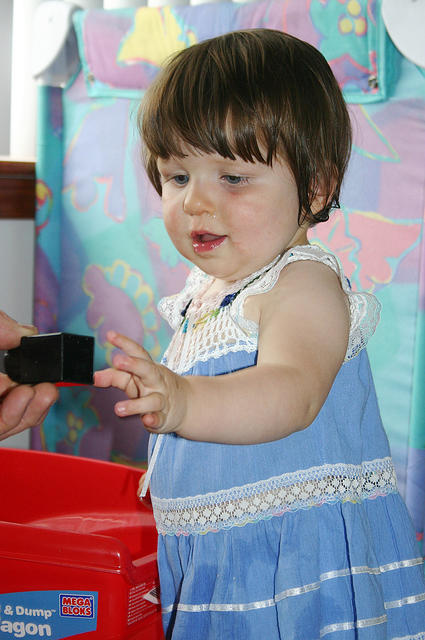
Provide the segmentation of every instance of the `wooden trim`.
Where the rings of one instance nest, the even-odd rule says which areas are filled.
[[[4,160],[0,160],[0,219],[33,219],[35,216],[35,162]]]

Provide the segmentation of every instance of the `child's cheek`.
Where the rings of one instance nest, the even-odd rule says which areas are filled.
[[[185,229],[186,215],[182,212],[179,214],[175,209],[172,210],[164,211],[164,221],[167,232],[174,244],[178,245],[186,234]]]

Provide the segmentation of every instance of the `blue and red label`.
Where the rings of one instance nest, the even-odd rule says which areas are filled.
[[[60,608],[59,613],[62,617],[85,618],[94,618],[95,612],[95,604],[93,595],[82,594],[78,595],[70,593],[66,594],[60,594]]]
[[[57,591],[49,590],[0,594],[0,636],[6,638],[49,638],[53,640],[59,640],[96,630],[97,626],[98,592],[68,591]]]

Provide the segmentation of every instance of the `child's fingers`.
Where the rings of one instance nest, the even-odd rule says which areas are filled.
[[[163,412],[159,411],[154,413],[149,413],[142,416],[142,421],[145,428],[149,431],[153,433],[166,433],[172,430],[169,428],[164,428],[166,417]]]
[[[154,433],[165,433],[171,430],[169,427],[165,427],[166,419],[166,415],[164,411],[164,397],[158,393],[153,393],[135,400],[122,401],[115,404],[115,413],[120,417],[126,417],[136,415],[140,417],[145,428]]]
[[[114,387],[123,390],[121,391],[126,391],[129,383],[131,379],[131,375],[125,371],[110,368],[94,372],[94,386],[102,388]]]
[[[113,331],[108,331],[106,337],[109,342],[123,351],[129,356],[144,359],[151,360],[151,359],[147,351],[140,345],[133,340],[123,335]]]
[[[159,373],[159,366],[148,357],[148,359],[137,357],[132,357],[121,353],[114,355],[113,363],[117,370],[131,374],[139,379],[145,388],[146,387],[150,390],[157,388],[161,383],[161,377]]]
[[[99,387],[107,387],[111,386],[112,377],[112,373],[111,369],[105,369],[94,372],[93,382],[94,386]]]
[[[114,368],[110,368],[98,371],[94,373],[94,386],[102,388],[112,387],[117,388],[125,392],[129,398],[141,398],[151,393],[157,387],[160,380],[158,373],[156,371],[156,365],[151,361],[143,360],[139,358],[132,358],[123,354],[117,354],[113,360]]]
[[[142,397],[134,399],[120,401],[115,404],[115,411],[119,416],[124,417],[134,415],[146,416],[148,414],[154,414],[159,416],[165,407],[164,395],[154,392]],[[148,419],[148,424],[146,425],[155,428],[162,425],[158,424],[159,417],[157,420]]]

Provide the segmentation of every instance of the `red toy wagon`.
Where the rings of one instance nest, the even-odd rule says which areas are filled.
[[[0,634],[5,638],[62,638],[111,640],[128,639],[159,640],[163,638],[158,597],[159,591],[156,563],[156,532],[151,510],[139,502],[136,495],[140,472],[135,469],[112,463],[51,453],[0,448]]]

